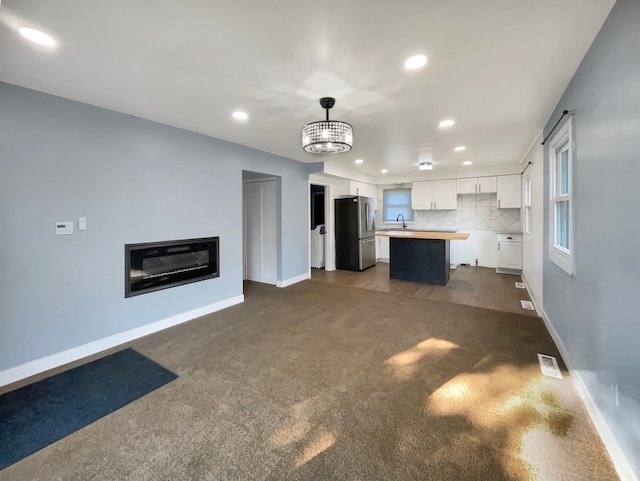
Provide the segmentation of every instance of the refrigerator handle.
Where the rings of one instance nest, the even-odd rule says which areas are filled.
[[[371,222],[370,209],[370,205],[367,201],[365,204],[366,228],[367,229],[365,230],[370,231],[372,230]]]

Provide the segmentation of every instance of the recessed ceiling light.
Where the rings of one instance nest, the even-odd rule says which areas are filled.
[[[381,173],[388,173],[388,169],[383,169],[382,168]]]
[[[24,27],[19,29],[20,34],[27,39],[35,43],[42,45],[51,47],[55,46],[55,41],[48,35],[40,31],[30,28]]]
[[[248,117],[247,113],[240,111],[236,111],[231,115],[237,120],[241,121],[245,121],[249,118]]]
[[[404,66],[408,70],[414,70],[419,69],[425,66],[428,60],[428,58],[424,55],[414,55],[406,60]]]
[[[440,122],[439,125],[440,128],[447,128],[451,127],[456,123],[452,120],[448,119]]]
[[[461,152],[466,150],[466,147],[464,146],[458,146],[453,149],[457,152]]]
[[[354,162],[357,164],[363,164],[363,160],[361,159],[356,159]]]
[[[464,164],[462,165],[469,166],[467,165],[472,165],[472,161],[466,161],[462,163]]]

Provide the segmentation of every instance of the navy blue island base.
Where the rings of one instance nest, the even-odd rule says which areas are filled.
[[[443,239],[405,238],[390,237],[390,278],[443,286],[448,283],[450,274],[450,239]]]

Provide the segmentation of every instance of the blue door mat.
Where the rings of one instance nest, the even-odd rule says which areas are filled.
[[[5,468],[153,391],[177,378],[175,374],[134,350],[129,348],[104,357],[4,394],[0,396],[0,470]]]

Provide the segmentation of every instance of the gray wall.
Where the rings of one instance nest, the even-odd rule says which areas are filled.
[[[640,477],[640,351],[640,316],[638,306],[640,294],[640,258],[637,247],[640,239],[640,4],[637,0],[618,0],[563,96],[545,129],[546,136],[563,109],[575,109],[574,134],[575,275],[570,277],[548,260],[549,215],[548,211],[549,177],[548,149],[545,149],[545,237],[544,268],[544,309],[559,334],[584,382],[636,473]],[[619,407],[615,403],[615,383],[619,390]]]
[[[0,318],[0,372],[5,369],[143,325],[242,294],[242,169],[281,176],[281,233],[279,279],[284,280],[308,273],[308,172],[316,167],[223,141],[6,84],[0,83]],[[131,243],[220,235],[221,277],[130,298],[124,299],[124,244]],[[75,221],[74,236],[55,236],[55,221]],[[77,218],[86,216],[89,230],[77,232]]]

